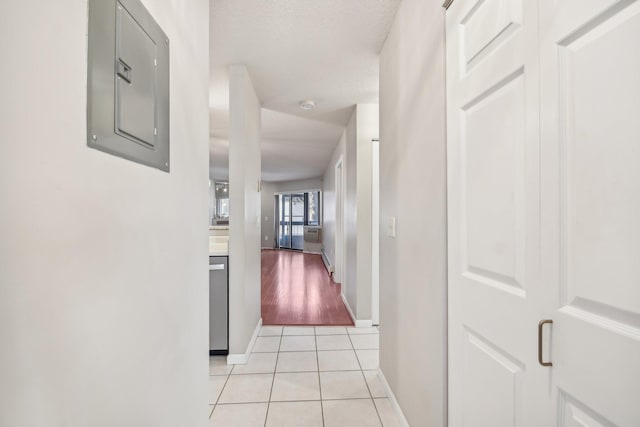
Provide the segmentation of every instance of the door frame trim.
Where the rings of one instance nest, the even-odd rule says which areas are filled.
[[[345,295],[346,282],[345,265],[344,225],[345,219],[344,210],[346,190],[345,189],[345,183],[344,162],[342,154],[336,162],[334,168],[335,211],[336,216],[335,221],[335,239],[334,243],[335,249],[334,255],[335,259],[334,280],[341,284],[341,293]],[[338,182],[340,182],[339,192],[338,191]]]

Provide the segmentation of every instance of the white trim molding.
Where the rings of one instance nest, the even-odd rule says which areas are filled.
[[[381,381],[385,390],[386,394],[399,422],[401,427],[410,427],[410,426],[393,392],[382,371],[379,367],[378,369],[378,374]]]
[[[334,273],[334,266],[328,256],[324,248],[321,250],[321,254],[323,262],[327,270],[330,275]]]
[[[340,294],[343,302],[355,326],[356,320],[355,316],[351,309],[349,304],[344,294],[342,293]]]
[[[227,364],[247,364],[248,360],[260,331],[262,324],[262,318],[260,318],[254,331],[251,339],[248,345],[246,352],[242,354],[229,354],[227,357]]]
[[[371,327],[374,325],[373,324],[372,320],[357,320],[344,294],[341,293],[341,297],[344,304],[356,328],[364,328]]]
[[[373,324],[372,320],[355,320],[355,322],[354,323],[356,328],[368,328],[373,326]]]

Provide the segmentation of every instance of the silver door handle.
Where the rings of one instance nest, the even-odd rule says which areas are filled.
[[[546,324],[553,324],[553,320],[550,319],[540,320],[538,327],[538,360],[541,366],[552,366],[552,362],[543,362],[543,326]]]
[[[211,264],[213,265],[209,265],[209,271],[218,270],[224,270],[225,267],[224,264]]]

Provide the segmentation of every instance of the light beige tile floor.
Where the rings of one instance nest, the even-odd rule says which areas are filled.
[[[224,357],[210,357],[210,426],[275,427],[303,426],[316,427],[393,427],[400,426],[378,374],[378,328],[314,327],[284,327],[264,326],[246,365],[226,365]]]
[[[316,336],[317,348],[319,350],[337,350],[352,349],[353,347],[349,335],[327,335],[323,336]]]

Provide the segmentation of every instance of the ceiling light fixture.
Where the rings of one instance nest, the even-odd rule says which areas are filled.
[[[315,106],[315,102],[312,100],[304,100],[299,103],[299,107],[304,110],[310,110],[314,109]]]

